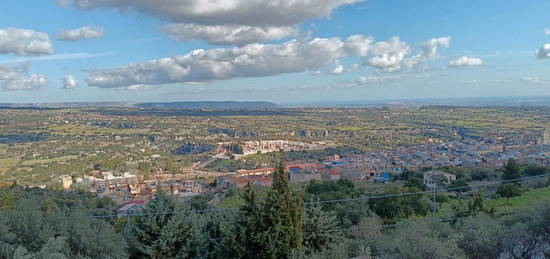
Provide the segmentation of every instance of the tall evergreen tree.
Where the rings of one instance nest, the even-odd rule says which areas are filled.
[[[304,230],[303,237],[303,242],[307,253],[316,253],[332,247],[335,244],[339,243],[341,237],[338,232],[336,232],[338,224],[335,214],[331,211],[326,211],[319,205],[314,205],[306,208],[303,226]]]
[[[515,159],[510,158],[507,162],[503,167],[503,172],[502,179],[505,180],[513,180],[517,179],[521,177],[520,168]]]
[[[128,236],[135,257],[162,258],[187,257],[192,252],[188,245],[191,240],[191,226],[181,214],[169,213],[178,209],[178,207],[173,197],[169,196],[159,188],[157,195],[154,199],[150,200],[141,212],[142,216],[133,218],[128,225],[130,232]]]
[[[230,251],[233,256],[243,258],[287,258],[291,257],[293,251],[301,248],[302,244],[302,198],[300,194],[291,191],[288,181],[289,175],[285,170],[284,166],[281,162],[277,167],[277,169],[273,176],[273,182],[272,189],[269,191],[265,200],[261,201],[253,187],[248,184],[244,196],[245,203],[241,209],[242,213],[240,223],[241,230],[237,234],[237,242]]]

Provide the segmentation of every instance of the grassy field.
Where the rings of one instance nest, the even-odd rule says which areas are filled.
[[[17,160],[15,159],[0,159],[0,175],[4,174],[6,171],[13,167],[17,164]]]
[[[54,157],[56,158],[46,159],[38,159],[28,160],[21,163],[22,166],[29,166],[45,164],[54,163],[65,162],[73,159],[77,159],[79,157],[75,155],[67,155],[69,156]]]
[[[515,207],[524,205],[528,205],[530,203],[543,200],[550,200],[550,186],[545,188],[535,189],[527,191],[520,196],[515,197],[508,199],[508,201],[504,198],[495,199],[488,201],[488,204],[494,206],[497,212],[505,212],[510,210]]]
[[[46,132],[53,134],[60,135],[86,135],[109,134],[130,135],[135,134],[143,134],[151,132],[149,129],[140,129],[136,128],[132,129],[120,129],[99,127],[84,125],[61,124],[63,125],[52,125],[47,128]]]
[[[244,200],[239,196],[241,195],[236,195],[231,197],[225,198],[223,198],[221,202],[215,207],[219,208],[232,208],[239,207],[244,204]]]

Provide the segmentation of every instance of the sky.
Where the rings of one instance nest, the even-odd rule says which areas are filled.
[[[0,103],[40,102],[143,102],[216,100],[255,101],[271,101],[281,103],[427,98],[508,96],[550,96],[550,0],[446,0],[178,0],[2,0],[0,4]]]

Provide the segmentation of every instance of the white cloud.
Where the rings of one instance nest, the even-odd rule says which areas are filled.
[[[308,70],[317,70],[344,55],[342,48],[343,42],[337,38],[317,39],[307,42],[299,42],[294,40],[278,45],[251,44],[243,47],[237,47],[229,49],[195,50],[185,55],[155,60],[145,63],[132,64],[126,67],[92,71],[87,81],[89,85],[101,87],[124,87],[137,84],[159,84],[208,81],[230,79],[240,77],[259,77],[287,73],[302,72]]]
[[[179,23],[186,23],[208,25],[229,25],[272,26],[276,25],[283,26],[292,26],[311,19],[324,18],[329,17],[334,10],[342,6],[357,3],[364,0],[275,0],[212,0],[206,1],[200,0],[85,0],[62,0],[57,3],[63,6],[70,6],[84,10],[103,9],[107,8],[123,11],[134,11],[154,16],[164,20]]]
[[[358,56],[365,57],[369,54],[371,47],[371,46],[374,41],[375,40],[371,37],[366,36],[362,35],[353,35],[348,38],[345,43],[344,48],[346,52],[352,55],[356,55]]]
[[[550,29],[546,28],[544,30],[545,35],[550,35]]]
[[[74,89],[79,86],[79,84],[78,80],[75,79],[74,76],[70,75],[66,75],[63,79],[63,89],[67,89],[68,90]]]
[[[550,44],[544,44],[539,50],[536,54],[537,54],[538,58],[542,59],[546,58],[550,58]]]
[[[365,63],[383,71],[390,72],[396,71],[400,69],[402,64],[405,59],[406,55],[408,55],[411,49],[407,43],[403,42],[397,37],[392,37],[387,41],[383,41],[372,44],[370,50],[373,56],[365,62]]]
[[[163,27],[162,31],[168,34],[174,41],[189,41],[197,39],[201,39],[210,44],[217,45],[236,45],[241,46],[252,43],[259,42],[264,42],[274,40],[279,40],[290,36],[294,36],[298,34],[298,28],[293,26],[263,26],[265,27],[242,25],[209,25],[187,24],[170,24]]]
[[[521,78],[521,81],[526,83],[533,84],[544,84],[548,82],[548,80],[542,79],[540,77],[536,76],[531,76],[533,77],[527,77]]]
[[[350,66],[349,71],[351,72],[355,71],[359,68],[359,64],[353,64],[351,65]]]
[[[169,25],[165,29],[173,38],[179,41],[186,41],[192,39],[201,39],[211,44],[220,45],[234,44],[240,46],[250,43],[265,42],[271,40],[278,40],[294,34],[296,30],[296,26],[306,21],[314,19],[327,18],[337,9],[344,6],[353,4],[367,0],[220,0],[89,0],[58,0],[58,4],[62,6],[70,6],[82,10],[107,9],[114,9],[123,12],[136,12],[156,17],[162,20],[171,22],[176,24]]]
[[[100,38],[104,36],[104,32],[103,28],[95,26],[85,26],[83,27],[71,30],[63,30],[59,32],[58,33],[56,37],[58,40],[67,41],[77,41],[98,38]]]
[[[50,41],[49,37],[46,33],[38,32],[31,30],[22,29],[14,28],[6,28],[4,29],[0,29],[0,54],[10,54],[23,55],[25,56],[30,55],[49,54],[53,53],[53,47]]]
[[[133,85],[129,86],[125,88],[123,88],[124,90],[133,91],[140,91],[149,89],[149,87],[145,85]]]
[[[333,75],[339,75],[344,73],[344,69],[343,65],[339,64],[337,64],[329,73]]]
[[[425,56],[431,59],[439,57],[438,48],[441,47],[449,48],[450,46],[451,37],[446,37],[434,38],[423,43],[423,47],[424,53]]]
[[[165,58],[142,63],[137,63],[122,67],[90,71],[87,83],[92,86],[110,88],[126,87],[139,84],[152,85],[192,82],[204,82],[245,77],[260,77],[290,73],[296,73],[308,71],[315,72],[336,61],[336,67],[328,71],[334,74],[344,73],[344,67],[338,63],[339,59],[353,56],[357,56],[365,60],[363,65],[369,65],[381,71],[396,71],[400,69],[410,50],[409,45],[395,37],[375,43],[366,37],[359,37],[353,36],[344,41],[338,38],[318,38],[305,42],[293,40],[280,44],[250,44],[242,47],[224,48],[209,50],[197,49],[187,54],[170,58]],[[365,46],[358,44],[358,38]]]
[[[481,66],[483,63],[482,59],[478,58],[476,58],[463,56],[449,62],[448,66],[451,67],[458,67],[477,66]]]
[[[29,73],[29,68],[28,64],[23,64],[19,66],[0,66],[0,90],[31,90],[38,89],[44,87],[47,83],[46,78],[42,75]]]
[[[440,47],[450,48],[451,37],[441,37],[437,38],[431,39],[423,43],[422,46],[423,52],[406,59],[404,62],[405,65],[410,68],[415,66],[422,65],[428,61],[436,59],[440,56],[438,51]]]
[[[11,59],[1,60],[0,59],[0,63],[19,63],[29,61],[35,62],[44,61],[68,60],[79,59],[85,59],[103,57],[116,55],[116,52],[105,52],[101,53],[62,53],[50,55],[43,56],[27,57],[23,57]]]

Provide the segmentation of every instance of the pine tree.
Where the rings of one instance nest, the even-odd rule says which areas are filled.
[[[174,198],[169,196],[159,188],[157,195],[154,199],[150,200],[141,212],[142,216],[133,218],[128,225],[130,232],[129,236],[131,247],[134,250],[137,257],[162,258],[181,257],[185,257],[192,251],[189,247],[191,224],[188,223],[183,216],[179,214],[167,213],[178,209]]]
[[[521,177],[520,168],[515,159],[510,158],[507,162],[503,167],[503,172],[502,179],[505,180],[513,180],[517,179]]]
[[[304,230],[303,237],[303,242],[307,253],[317,253],[329,248],[340,241],[341,238],[338,232],[336,232],[338,223],[337,222],[336,217],[332,211],[324,211],[321,205],[314,205],[306,208],[303,226]]]

